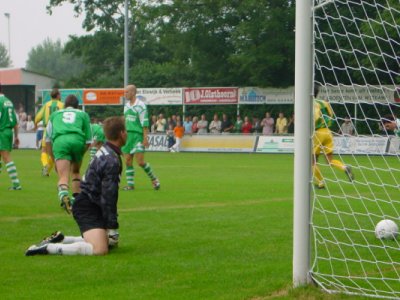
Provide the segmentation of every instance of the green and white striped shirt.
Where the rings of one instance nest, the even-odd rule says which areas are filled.
[[[149,127],[148,111],[146,106],[144,102],[138,99],[137,98],[135,102],[132,106],[129,101],[125,104],[124,111],[126,130],[129,132],[143,133],[143,127]]]

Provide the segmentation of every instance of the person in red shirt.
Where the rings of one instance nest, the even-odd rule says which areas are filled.
[[[179,120],[178,120],[174,129],[175,143],[170,149],[171,152],[180,152],[180,149],[181,141],[184,135],[184,128]]]
[[[250,122],[248,117],[246,116],[244,119],[244,121],[242,125],[242,133],[244,134],[248,134],[252,132],[252,126],[251,122]]]

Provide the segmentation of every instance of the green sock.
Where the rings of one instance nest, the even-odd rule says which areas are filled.
[[[90,150],[90,159],[92,159],[96,153],[97,152],[97,148],[95,147],[91,147]]]
[[[153,171],[149,163],[147,163],[141,167],[143,168],[143,169],[148,176],[151,180],[155,180],[156,178],[156,177],[153,173]]]
[[[127,166],[126,168],[125,175],[126,173],[127,184],[128,186],[132,186],[133,188],[134,184],[134,173],[135,175],[134,167],[132,166]]]
[[[20,185],[20,181],[19,181],[16,167],[13,161],[10,162],[6,164],[6,169],[10,179],[12,179],[11,180],[13,187],[19,187]]]
[[[62,184],[61,183],[58,187],[58,196],[60,201],[62,201],[63,197],[68,196],[69,196],[68,185]]]

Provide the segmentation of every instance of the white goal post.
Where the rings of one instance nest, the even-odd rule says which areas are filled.
[[[342,293],[381,298],[400,299],[400,237],[393,239],[378,239],[375,235],[375,225],[383,219],[393,220],[400,228],[400,130],[395,123],[400,116],[400,0],[298,0],[296,4],[295,133],[293,256],[293,283],[295,287],[313,282],[329,293]],[[335,146],[334,159],[329,163],[321,154],[314,167],[311,167],[314,128],[313,105],[313,88],[317,84],[320,88],[319,99],[328,101],[333,113],[329,120]],[[354,181],[345,173],[350,169],[354,172]]]

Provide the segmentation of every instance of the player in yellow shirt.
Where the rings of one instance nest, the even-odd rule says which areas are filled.
[[[315,131],[313,137],[313,151],[312,168],[316,183],[316,187],[320,189],[325,188],[323,177],[321,172],[317,164],[318,158],[321,151],[324,153],[326,158],[330,165],[340,170],[345,172],[350,182],[353,181],[354,177],[350,166],[346,166],[341,160],[333,159],[333,152],[334,146],[332,133],[329,128],[332,124],[332,121],[334,116],[333,111],[329,103],[325,100],[317,99],[319,91],[319,87],[317,85],[314,89],[314,121]]]
[[[61,96],[59,90],[56,88],[54,88],[51,93],[51,100],[44,104],[38,112],[35,117],[34,123],[37,128],[37,124],[41,121],[43,122],[43,126],[46,128],[48,122],[52,113],[56,111],[64,108],[64,104],[61,101]],[[48,154],[46,150],[46,131],[44,131],[42,140],[41,145],[41,152],[42,174],[44,176],[49,176],[49,173],[54,164],[53,160],[51,158]]]

